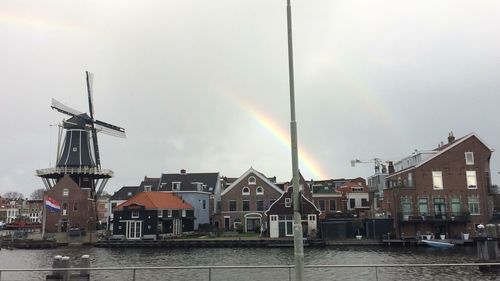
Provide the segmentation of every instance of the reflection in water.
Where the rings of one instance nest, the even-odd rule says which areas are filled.
[[[0,268],[50,268],[54,255],[65,255],[70,257],[73,266],[77,266],[78,259],[81,255],[90,254],[92,267],[166,266],[221,265],[284,265],[293,264],[293,248],[193,248],[189,249],[145,248],[113,249],[83,247],[79,248],[64,248],[40,250],[0,250]],[[459,247],[445,250],[421,247],[409,248],[362,247],[329,247],[325,248],[305,248],[305,264],[377,264],[400,263],[457,263],[474,262],[476,258],[475,247]],[[378,273],[379,280],[497,280],[496,274],[481,274],[477,268],[379,268]],[[289,273],[293,276],[293,270],[283,269],[214,269],[212,273],[212,280],[288,280]],[[311,268],[305,270],[305,276],[307,281],[322,280],[375,280],[375,268],[347,268],[317,269]],[[138,271],[136,280],[208,280],[208,269],[198,270],[178,270],[164,271],[160,270]],[[132,280],[132,271],[100,271],[92,273],[92,280]],[[2,273],[2,280],[44,280],[44,273]]]

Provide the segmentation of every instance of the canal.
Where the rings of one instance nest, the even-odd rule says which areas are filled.
[[[64,248],[37,250],[11,250],[1,249],[0,254],[0,268],[50,268],[54,255],[68,255],[73,263],[84,254],[90,255],[92,267],[166,266],[251,265],[284,265],[293,264],[293,248],[183,248],[172,249],[164,248],[126,248],[120,249],[82,247],[78,248]],[[476,247],[456,247],[452,249],[440,249],[421,247],[341,247],[305,248],[305,264],[386,264],[409,263],[470,263],[476,260]],[[467,267],[431,268],[378,268],[378,280],[500,280],[495,273],[481,273],[476,267]],[[288,269],[214,269],[211,280],[288,280]],[[305,280],[375,280],[375,268],[331,268],[329,269],[305,269]],[[208,270],[190,270],[180,269],[167,271],[163,270],[137,271],[136,280],[208,280]],[[132,280],[132,271],[101,271],[92,273],[92,280]],[[21,273],[3,272],[0,280],[44,280],[44,273],[28,272]]]

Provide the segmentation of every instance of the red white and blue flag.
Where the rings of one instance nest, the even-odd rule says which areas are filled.
[[[54,199],[48,196],[46,196],[45,201],[45,205],[46,209],[52,212],[60,212],[61,208],[61,204]]]

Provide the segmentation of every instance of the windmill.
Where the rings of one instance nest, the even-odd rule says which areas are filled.
[[[92,87],[93,83],[93,74],[86,70],[86,81],[89,109],[89,114],[81,112],[63,104],[53,98],[51,108],[70,117],[66,120],[63,120],[59,135],[59,139],[57,153],[56,167],[41,170],[37,170],[37,175],[42,177],[47,190],[53,187],[62,176],[68,175],[82,188],[90,188],[92,198],[97,200],[102,192],[108,180],[113,174],[112,170],[102,169],[99,150],[97,134],[102,133],[117,137],[126,138],[125,130],[120,127],[95,119],[94,114],[93,91]],[[65,130],[65,136],[61,146],[62,130]]]

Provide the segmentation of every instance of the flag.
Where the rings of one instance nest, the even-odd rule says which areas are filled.
[[[61,204],[54,199],[46,195],[45,204],[46,209],[52,212],[60,212],[61,208]]]

